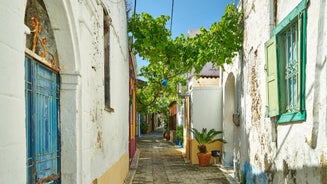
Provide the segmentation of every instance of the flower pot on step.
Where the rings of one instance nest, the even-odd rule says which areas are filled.
[[[198,144],[198,148],[199,152],[197,155],[198,155],[199,163],[200,166],[208,166],[210,163],[211,158],[211,154],[209,152],[208,154],[207,145],[209,144],[218,141],[223,143],[227,143],[226,142],[224,139],[220,138],[215,138],[215,136],[224,133],[221,131],[217,131],[213,129],[210,129],[208,132],[206,128],[203,128],[201,132],[195,128],[191,128],[190,131],[191,132],[192,132],[194,137]]]
[[[197,153],[198,159],[199,161],[199,165],[204,167],[210,165],[211,158],[211,154],[209,153]]]

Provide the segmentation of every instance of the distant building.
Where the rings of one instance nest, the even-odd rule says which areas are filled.
[[[169,105],[169,111],[168,115],[169,113],[168,127],[170,134],[170,141],[175,142],[176,140],[176,130],[177,120],[176,122],[177,118],[177,103],[178,102],[174,101]]]
[[[57,0],[53,1],[31,0],[5,0],[0,2],[1,17],[0,56],[1,60],[0,69],[2,76],[0,80],[0,142],[1,156],[0,183],[57,183],[78,184],[123,183],[128,172],[129,162],[129,152],[128,148],[129,126],[128,114],[129,110],[129,58],[128,51],[126,9],[124,1],[103,1],[99,0],[81,1],[71,1]]]
[[[187,74],[187,84],[186,89],[179,89],[178,93],[182,100],[177,103],[176,111],[176,124],[183,125],[184,131],[183,133],[184,137],[183,148],[184,146],[184,156],[191,161],[192,164],[198,164],[197,152],[198,152],[197,146],[198,144],[189,130],[191,128],[195,128],[201,131],[202,128],[213,129],[221,131],[222,129],[222,112],[223,112],[221,79],[221,69],[216,67],[212,62],[208,62],[198,74],[194,70]],[[218,150],[222,151],[222,145],[219,141],[208,145],[208,151],[214,150]],[[196,34],[200,34],[200,30],[188,30],[188,35],[193,38]]]
[[[197,153],[198,151],[197,147],[197,143],[189,131],[189,128],[197,128],[198,130],[202,130],[202,128],[212,129],[213,128],[216,130],[222,130],[222,88],[220,85],[220,71],[209,62],[203,67],[202,71],[198,74],[192,73],[194,72],[188,74],[187,90],[182,93],[184,93],[182,103],[178,108],[177,106],[178,111],[177,114],[182,113],[183,120],[182,124],[184,127],[184,144],[185,154],[186,158],[190,160],[194,164],[198,163]],[[222,150],[222,146],[220,142],[209,144],[208,151],[215,150]]]
[[[136,98],[137,98],[136,94],[137,82],[137,70],[136,59],[134,55],[132,55],[132,51],[130,51],[129,54],[129,99],[130,97],[129,104],[129,131],[130,129],[129,138],[129,158],[130,164],[132,160],[136,151],[136,135],[137,115],[136,110],[137,104],[136,106],[137,101]]]

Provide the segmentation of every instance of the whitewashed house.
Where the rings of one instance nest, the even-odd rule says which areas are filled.
[[[185,154],[186,158],[190,160],[192,164],[198,164],[198,160],[197,156],[198,150],[196,141],[188,129],[195,128],[202,132],[202,128],[207,128],[207,130],[213,129],[218,130],[222,130],[222,94],[222,88],[220,84],[219,70],[213,67],[212,63],[207,63],[199,74],[190,73],[188,77],[187,88],[187,93],[183,94],[179,94],[184,98],[182,102],[183,107],[178,107],[179,111],[178,113],[183,113],[183,117],[184,133],[184,140]],[[215,142],[208,146],[208,151],[211,152],[211,150],[221,150],[223,145],[219,142]],[[185,112],[180,112],[182,110]]]
[[[129,68],[127,36],[127,26],[125,1],[99,0],[82,1],[48,0],[5,0],[0,2],[0,33],[0,71],[2,75],[0,79],[0,154],[1,160],[0,183],[64,183],[68,184],[111,183],[122,183],[128,171],[129,163],[128,145],[129,125],[128,117],[129,107]]]
[[[244,31],[243,50],[235,60],[233,65],[225,67],[225,71],[223,74],[224,100],[224,132],[229,132],[233,134],[229,141],[233,141],[233,146],[224,150],[232,153],[232,157],[235,173],[235,178],[245,183],[327,183],[327,97],[326,93],[327,87],[326,79],[327,75],[327,3],[323,0],[319,1],[297,0],[293,1],[271,0],[259,1],[249,0],[239,2],[239,7],[244,11]]]
[[[177,125],[183,125],[184,129],[183,155],[193,164],[199,164],[197,154],[199,152],[197,146],[198,144],[189,130],[191,128],[195,128],[202,132],[203,127],[208,129],[206,130],[214,129],[218,131],[222,130],[223,117],[222,114],[222,103],[223,89],[221,85],[220,69],[218,69],[209,61],[198,74],[193,71],[187,74],[187,84],[184,90],[179,87],[178,92],[181,99],[177,105],[176,120]],[[222,151],[222,143],[218,142],[208,144],[208,151],[217,150]],[[196,34],[200,34],[200,30],[189,30],[187,34],[193,38]]]

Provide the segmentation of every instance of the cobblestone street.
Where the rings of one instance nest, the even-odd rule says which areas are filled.
[[[129,176],[127,179],[126,183],[139,184],[213,184],[226,184],[230,183],[220,169],[216,166],[202,167],[185,162],[181,152],[178,147],[162,138],[162,131],[155,131],[155,132],[144,135],[137,140],[138,151],[130,170]]]

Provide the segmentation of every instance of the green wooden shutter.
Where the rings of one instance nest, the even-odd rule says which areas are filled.
[[[273,36],[272,38],[265,43],[266,65],[265,64],[266,76],[266,87],[267,93],[266,97],[268,105],[268,113],[269,117],[273,117],[274,116],[279,115],[279,101],[278,88],[277,57],[276,52],[277,54],[276,47],[276,36]]]

